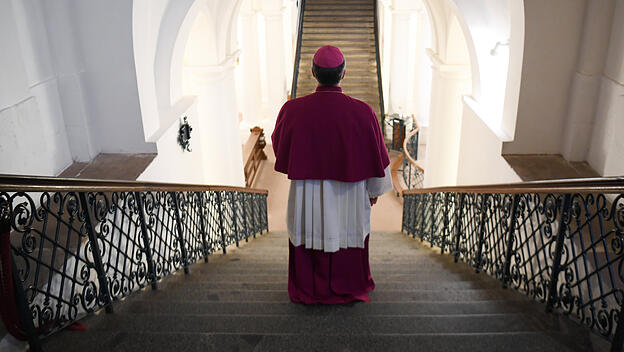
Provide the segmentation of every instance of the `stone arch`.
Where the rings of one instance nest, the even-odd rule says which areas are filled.
[[[192,28],[198,15],[202,12],[210,20],[214,17],[210,10],[203,1],[187,0],[176,0],[169,3],[162,20],[159,32],[154,63],[154,72],[156,92],[159,107],[167,109],[174,105],[176,101],[182,97],[183,63],[185,48]],[[216,44],[216,36],[207,39],[207,42]]]

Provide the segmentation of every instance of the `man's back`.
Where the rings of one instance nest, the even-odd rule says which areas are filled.
[[[290,179],[330,179],[348,182],[360,181],[370,177],[383,177],[383,170],[388,161],[386,155],[380,151],[384,144],[375,113],[369,105],[362,101],[343,94],[340,87],[329,87],[319,86],[315,93],[287,102],[282,108],[278,117],[273,142],[277,157],[276,170],[289,174]]]

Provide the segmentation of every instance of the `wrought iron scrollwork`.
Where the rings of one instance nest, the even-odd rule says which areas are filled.
[[[214,191],[191,191],[173,192],[155,191],[81,192],[45,191],[40,193],[12,192],[0,192],[0,220],[10,226],[11,255],[17,269],[17,278],[23,287],[26,303],[25,311],[30,312],[39,337],[45,337],[58,331],[87,315],[92,314],[150,285],[154,288],[160,279],[209,256],[217,250],[268,230],[266,211],[266,194],[229,190]],[[227,241],[221,241],[224,234]]]
[[[403,232],[431,243],[465,263],[501,281],[504,287],[510,287],[574,319],[603,336],[620,344],[624,328],[620,324],[624,292],[624,194],[541,194],[535,193],[505,194],[451,193],[408,193],[404,195]]]

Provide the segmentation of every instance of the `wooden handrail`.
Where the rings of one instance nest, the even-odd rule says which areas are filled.
[[[424,172],[424,170],[414,158],[408,153],[407,144],[410,138],[412,138],[415,134],[419,132],[420,128],[415,119],[413,119],[413,125],[415,126],[412,131],[409,132],[406,136],[403,142],[403,153],[404,155],[413,166],[417,168],[422,172]]]
[[[520,193],[624,193],[624,177],[604,177],[600,178],[584,178],[553,180],[498,184],[440,187],[407,190],[402,194],[417,194],[447,192],[462,193],[503,193],[507,194]]]
[[[301,2],[299,10],[299,15],[297,29],[298,27],[298,32],[296,46],[296,50],[294,64],[293,77],[290,96],[289,100],[296,98],[298,78],[298,73],[300,64],[301,52],[301,47],[303,32],[303,26],[305,6],[305,0],[300,0]]]
[[[0,191],[5,192],[31,192],[54,191],[77,192],[127,192],[164,191],[172,192],[193,191],[232,191],[249,193],[268,194],[268,190],[239,187],[215,185],[208,185],[173,183],[150,182],[128,181],[108,180],[78,179],[34,176],[12,175],[0,175]]]
[[[250,130],[251,134],[247,142],[243,147],[243,155],[245,159],[244,171],[246,184],[247,188],[252,186],[258,171],[261,161],[267,159],[267,157],[263,150],[266,145],[263,129],[256,126]]]
[[[390,166],[390,170],[392,178],[393,188],[398,197],[403,193],[404,189],[405,190],[401,183],[401,177],[399,173],[399,169],[403,162],[405,155],[401,154],[392,162]]]
[[[378,3],[376,0],[374,3],[374,30],[376,58],[376,65],[377,77],[378,89],[380,108],[380,125],[382,130],[382,134],[385,138],[385,106],[383,94],[383,89],[381,68],[380,55],[379,27],[378,12]]]

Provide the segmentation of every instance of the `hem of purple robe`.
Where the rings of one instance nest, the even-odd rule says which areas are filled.
[[[371,277],[368,252],[368,237],[367,235],[364,248],[348,248],[332,253],[317,250],[307,249],[303,246],[294,246],[289,240],[289,268],[288,291],[291,301],[296,303],[313,304],[343,304],[355,301],[371,302],[368,293],[375,288],[375,284]]]

